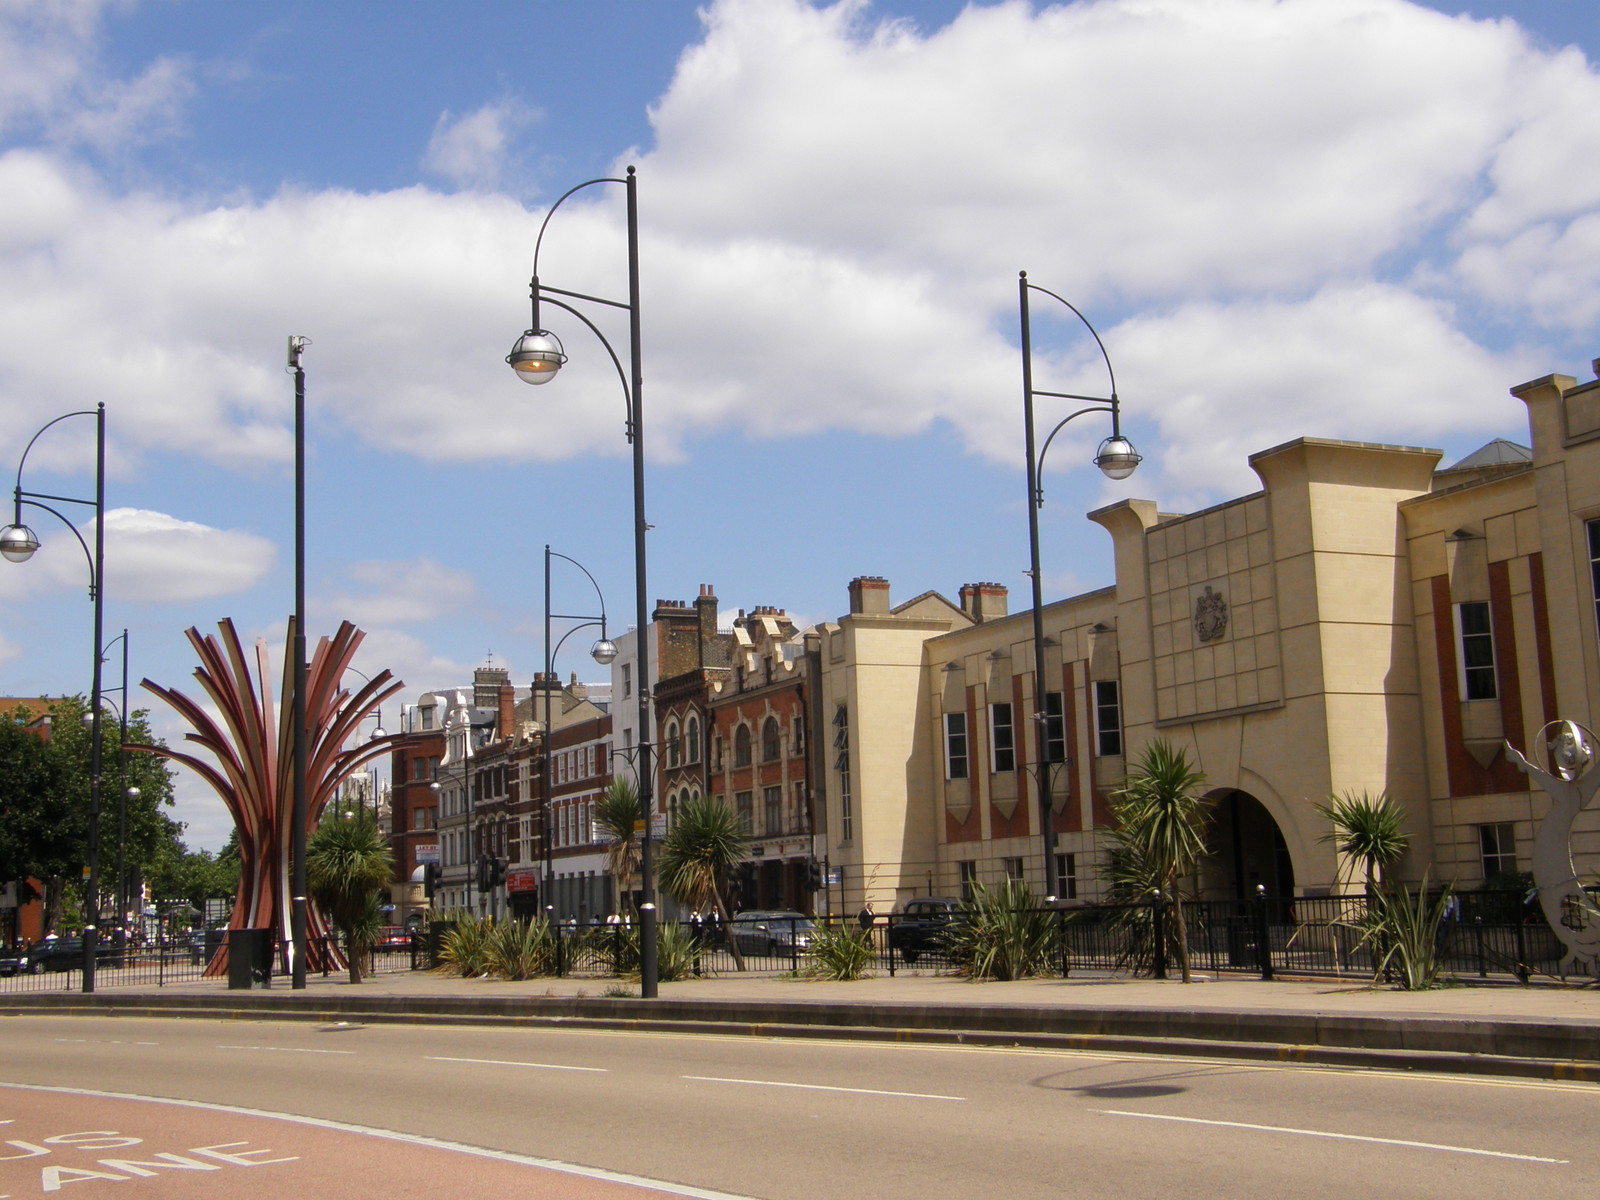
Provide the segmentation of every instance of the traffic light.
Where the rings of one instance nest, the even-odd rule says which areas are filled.
[[[438,863],[425,863],[424,868],[424,880],[426,897],[431,901],[434,896],[436,887],[440,878],[441,871]]]
[[[509,861],[491,857],[490,862],[490,887],[498,887],[504,884],[506,878]]]
[[[487,856],[480,856],[477,861],[477,886],[481,894],[490,891],[491,885],[493,860]]]
[[[814,892],[821,890],[823,885],[822,865],[813,859],[807,862],[807,880],[809,891]]]

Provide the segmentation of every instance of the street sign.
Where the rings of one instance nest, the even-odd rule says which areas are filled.
[[[441,861],[439,844],[420,844],[414,847],[416,862],[420,865],[428,864],[439,865]]]

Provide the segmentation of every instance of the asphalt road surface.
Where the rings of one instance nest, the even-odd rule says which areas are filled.
[[[644,1197],[658,1194],[774,1200],[969,1200],[973,1197],[1216,1198],[1591,1197],[1600,1180],[1600,1087],[1582,1085],[1053,1051],[529,1029],[27,1016],[0,1019],[0,1200],[49,1194],[228,1198],[316,1193],[340,1200],[402,1196]]]

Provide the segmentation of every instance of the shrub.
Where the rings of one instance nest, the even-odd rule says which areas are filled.
[[[1007,981],[1051,972],[1059,947],[1054,912],[1036,908],[1030,889],[1020,880],[1008,880],[992,887],[976,886],[972,899],[963,903],[960,919],[953,921],[943,937],[953,959],[970,979]]]
[[[488,972],[487,946],[492,924],[487,921],[465,912],[454,915],[455,927],[444,937],[440,950],[441,965],[447,970],[468,978],[480,976]]]
[[[876,950],[871,931],[853,929],[847,924],[829,924],[818,926],[810,941],[810,962],[806,969],[807,974],[828,980],[851,981],[861,978],[876,957]]]
[[[1375,947],[1376,976],[1392,966],[1397,967],[1401,990],[1425,990],[1440,986],[1442,967],[1441,927],[1450,909],[1453,889],[1446,887],[1429,896],[1427,872],[1415,893],[1403,886],[1392,892],[1380,892],[1372,910],[1373,919],[1366,936]]]
[[[657,979],[665,983],[687,979],[693,972],[696,955],[696,946],[693,930],[677,922],[659,925],[657,933]]]
[[[521,980],[554,973],[556,957],[554,936],[547,917],[537,916],[527,921],[507,920],[493,926],[486,936],[483,952],[484,971],[512,980]]]

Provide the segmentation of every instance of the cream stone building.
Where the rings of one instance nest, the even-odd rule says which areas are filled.
[[[1540,730],[1560,717],[1594,728],[1599,717],[1600,384],[1554,375],[1511,389],[1525,405],[1532,449],[1501,440],[1443,470],[1439,450],[1302,437],[1251,456],[1262,490],[1192,514],[1163,513],[1153,501],[1127,500],[1088,515],[1112,537],[1115,578],[1111,586],[1044,607],[1046,683],[1034,681],[1031,611],[1008,613],[1006,589],[990,583],[963,587],[959,606],[931,592],[891,608],[885,580],[852,582],[850,615],[822,629],[822,717],[833,720],[820,769],[823,853],[845,869],[843,904],[870,898],[880,906],[1014,876],[1068,902],[1099,897],[1111,793],[1143,746],[1157,736],[1181,746],[1205,773],[1215,815],[1201,885],[1207,897],[1320,895],[1346,884],[1317,804],[1339,793],[1385,791],[1408,811],[1412,846],[1398,873],[1474,887],[1497,875],[1529,869],[1533,833],[1549,802],[1505,757],[1506,741],[1541,762]],[[1600,874],[1600,820],[1585,813],[1573,834],[1579,876]],[[1042,827],[1041,781],[1048,789],[1049,832]]]

